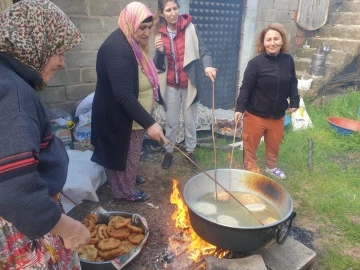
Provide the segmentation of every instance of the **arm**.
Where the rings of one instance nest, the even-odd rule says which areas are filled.
[[[214,82],[216,78],[217,73],[217,69],[213,67],[212,59],[211,55],[206,46],[205,43],[197,29],[195,28],[199,43],[199,51],[202,65],[204,69],[205,74],[210,78],[212,82]]]
[[[290,65],[291,79],[289,93],[290,102],[289,109],[292,109],[299,108],[300,96],[299,98],[298,89],[298,81],[296,75],[294,60],[290,55]]]
[[[256,86],[258,74],[258,69],[257,65],[254,60],[250,60],[244,73],[244,77],[240,88],[240,92],[239,96],[237,100],[236,108],[236,112],[244,113],[245,109],[250,97]]]
[[[30,239],[34,239],[44,235],[49,232],[56,225],[60,218],[62,213],[59,206],[49,195],[49,191],[46,182],[41,179],[37,169],[39,165],[40,143],[40,131],[37,121],[22,113],[19,113],[1,120],[3,128],[7,131],[0,134],[0,202],[0,216],[10,222],[22,233]],[[11,138],[11,143],[9,143],[9,138]]]
[[[125,55],[121,51],[110,54],[106,57],[105,64],[110,82],[114,96],[116,100],[130,118],[138,123],[145,129],[147,129],[155,123],[155,121],[147,111],[143,108],[135,95],[135,90],[134,88],[135,80],[139,80],[134,71],[133,73],[134,65],[134,61],[131,56]]]

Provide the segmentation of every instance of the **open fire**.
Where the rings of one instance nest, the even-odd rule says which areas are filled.
[[[184,202],[179,191],[178,186],[179,182],[175,179],[173,179],[173,184],[172,193],[170,197],[170,202],[176,206],[176,208],[172,216],[172,220],[174,220],[176,228],[181,229],[181,236],[177,235],[169,237],[169,240],[172,251],[175,255],[178,255],[185,252],[195,263],[201,260],[206,256],[210,255],[222,258],[227,255],[230,251],[219,250],[217,247],[206,242],[197,235],[191,226],[187,207]]]

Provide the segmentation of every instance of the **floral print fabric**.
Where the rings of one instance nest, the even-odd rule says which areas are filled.
[[[65,14],[54,4],[47,0],[23,0],[0,12],[0,52],[4,52],[14,57],[40,74],[47,62],[49,57],[61,54],[74,47],[82,41],[82,37],[80,32]]]

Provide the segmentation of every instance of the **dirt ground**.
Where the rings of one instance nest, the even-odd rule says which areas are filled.
[[[171,216],[175,209],[170,203],[169,198],[172,191],[172,178],[178,179],[181,192],[186,182],[193,176],[200,173],[199,170],[191,166],[184,156],[177,152],[174,153],[173,165],[167,170],[161,169],[161,164],[164,153],[155,145],[148,145],[143,147],[143,152],[139,169],[139,175],[147,180],[138,188],[150,194],[150,199],[145,201],[159,207],[158,209],[151,208],[143,202],[135,202],[129,203],[113,200],[111,194],[110,186],[106,183],[98,189],[97,193],[100,201],[97,203],[86,201],[79,205],[68,213],[77,220],[81,220],[88,214],[98,206],[102,206],[105,210],[112,211],[116,210],[124,212],[137,213],[143,216],[147,220],[150,230],[150,234],[142,253],[128,266],[124,269],[145,270],[156,270],[155,263],[156,257],[164,253],[168,250],[168,237],[179,231],[174,226]],[[312,248],[313,231],[308,231],[303,228],[296,227],[290,235],[310,248]],[[184,270],[186,269],[175,268],[178,270]]]

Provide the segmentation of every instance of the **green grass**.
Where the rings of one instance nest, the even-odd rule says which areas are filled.
[[[306,109],[315,127],[294,132],[289,125],[285,131],[285,137],[281,147],[278,166],[286,172],[287,180],[276,180],[287,189],[296,203],[297,219],[304,229],[308,225],[314,228],[319,228],[315,235],[316,246],[315,250],[318,255],[318,262],[315,269],[324,269],[345,270],[351,267],[353,270],[360,269],[360,132],[347,136],[337,134],[328,124],[327,117],[332,116],[338,116],[360,121],[356,116],[360,102],[360,92],[350,90],[345,95],[337,97],[325,105],[313,106],[306,104]],[[196,155],[205,169],[214,169],[213,149],[196,149]],[[217,151],[217,168],[230,167],[227,158],[228,152]],[[308,139],[313,139],[313,171],[308,171]],[[264,145],[261,144],[258,151],[259,165],[264,169]],[[238,164],[242,164],[242,151],[236,150],[234,156]],[[230,142],[223,139],[217,139],[217,145],[222,145]],[[352,256],[348,254],[359,254],[358,256]],[[348,251],[356,250],[352,253]]]

